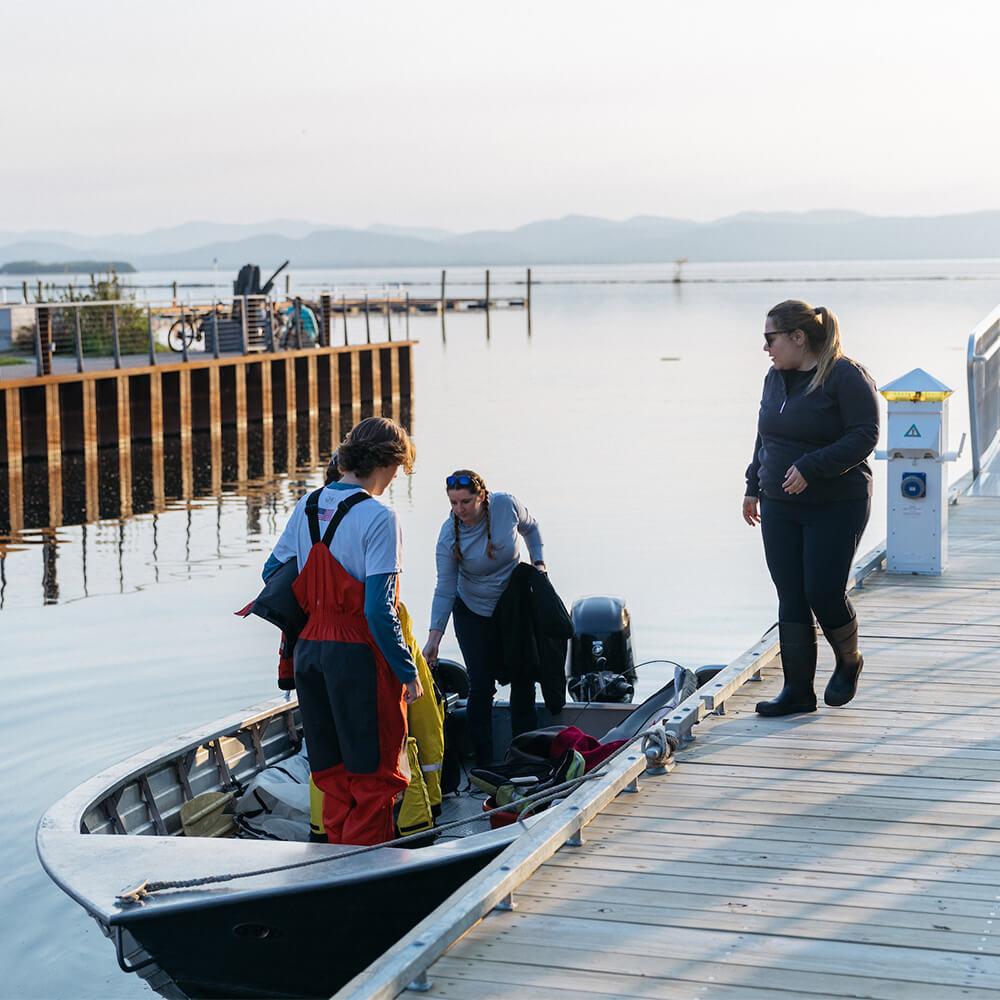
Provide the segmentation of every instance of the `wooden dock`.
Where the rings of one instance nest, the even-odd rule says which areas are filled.
[[[15,536],[24,528],[88,522],[103,517],[126,517],[134,513],[135,443],[149,441],[148,460],[153,493],[146,510],[164,509],[167,480],[180,473],[173,495],[192,498],[195,482],[193,435],[204,432],[209,438],[210,493],[219,494],[223,478],[223,435],[231,436],[236,458],[230,474],[239,482],[248,478],[248,430],[258,426],[262,441],[260,477],[293,470],[302,462],[314,467],[353,422],[375,413],[393,416],[409,425],[412,417],[412,340],[343,347],[321,347],[215,358],[204,355],[150,365],[140,357],[122,359],[123,367],[97,367],[87,370],[0,379],[0,511],[0,532]],[[83,455],[84,494],[78,517],[66,520],[67,492],[62,470],[69,455]],[[28,465],[44,461],[45,474],[33,493],[47,493],[47,515],[41,524],[25,525]],[[115,468],[101,481],[99,452],[113,455]],[[109,482],[117,499],[112,510],[101,499]],[[166,459],[165,441],[170,442],[177,462]]]
[[[665,775],[642,778],[638,794],[617,794],[644,763],[623,764],[605,804],[588,805],[588,785],[574,793],[585,835],[569,840],[545,817],[377,963],[337,994],[337,998],[394,997],[412,979],[429,996],[480,1000],[645,997],[734,1000],[863,996],[891,1000],[945,1000],[1000,996],[1000,758],[1000,497],[964,497],[950,510],[950,565],[942,577],[891,576],[877,569],[855,594],[866,661],[859,695],[848,707],[782,719],[758,718],[753,705],[780,687],[773,633],[678,710],[704,717]],[[820,638],[819,695],[833,661]],[[762,683],[747,683],[766,662]],[[707,714],[724,699],[722,714]]]

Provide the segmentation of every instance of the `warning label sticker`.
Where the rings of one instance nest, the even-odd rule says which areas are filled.
[[[910,428],[906,431],[904,437],[909,438],[918,438],[922,436],[916,424],[911,424]]]

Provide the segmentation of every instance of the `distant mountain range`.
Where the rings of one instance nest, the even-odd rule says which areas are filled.
[[[0,232],[0,262],[35,260],[44,263],[88,259],[127,260],[142,270],[234,269],[249,261],[268,267],[288,258],[296,268],[337,267],[656,263],[683,258],[696,261],[964,258],[1000,257],[1000,211],[926,217],[877,217],[849,211],[815,211],[811,212],[743,213],[709,222],[641,215],[621,222],[581,215],[536,222],[511,230],[485,230],[458,234],[443,229],[382,225],[360,229],[290,220],[245,224],[193,222],[143,233],[94,236],[58,231]]]

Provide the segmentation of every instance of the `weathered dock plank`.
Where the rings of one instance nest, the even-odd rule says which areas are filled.
[[[1000,499],[964,498],[951,512],[951,566],[942,578],[871,575],[856,594],[866,661],[859,696],[848,706],[785,719],[761,719],[752,706],[779,688],[778,670],[765,670],[764,683],[744,685],[726,703],[726,715],[705,717],[669,775],[642,781],[639,795],[617,796],[589,823],[584,844],[558,850],[518,887],[514,912],[490,912],[429,968],[430,996],[646,997],[865,996],[881,998],[982,997],[1000,994],[1000,938],[993,935],[1000,897]],[[820,692],[832,663],[826,656],[816,684]]]

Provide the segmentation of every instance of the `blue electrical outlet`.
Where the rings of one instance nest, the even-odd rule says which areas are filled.
[[[918,472],[912,472],[908,473],[904,473],[901,478],[901,493],[903,497],[912,500],[925,498],[927,493],[926,473]]]

